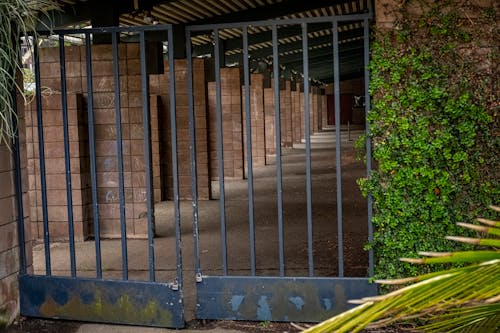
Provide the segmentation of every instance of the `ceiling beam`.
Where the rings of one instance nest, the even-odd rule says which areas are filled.
[[[267,48],[257,49],[249,52],[250,57],[253,59],[260,59],[271,58],[273,53],[272,47],[265,47]],[[363,40],[358,40],[354,41],[340,44],[339,52],[343,52],[354,49],[356,50],[363,49]],[[310,38],[308,45],[311,53],[311,48],[316,46],[320,46],[325,44],[332,43],[332,38],[331,34],[330,36],[322,36],[314,39]],[[302,41],[297,41],[299,42],[295,42],[282,45],[279,46],[279,53],[288,52],[286,51],[302,50]],[[240,62],[240,59],[242,59],[242,53],[238,53],[226,56],[226,63],[231,63]],[[291,55],[281,56],[280,59],[284,57],[284,58],[294,56],[300,57],[302,60],[302,52],[299,52]],[[333,53],[331,44],[330,46],[326,46],[323,48],[328,49]],[[362,35],[362,29],[361,32]]]
[[[278,38],[280,39],[294,37],[302,37],[302,29],[300,25],[294,25],[292,26],[278,28]],[[248,33],[248,44],[251,45],[266,42],[272,40],[272,30],[256,33]],[[242,48],[242,38],[239,37],[232,38],[223,40],[225,50],[228,51]],[[212,51],[213,46],[210,42],[206,44],[198,45],[193,47],[193,56],[208,54]],[[308,25],[308,33],[313,33],[328,30],[332,30],[332,23],[320,23],[318,24],[312,24]],[[339,40],[357,36],[364,31],[361,29],[356,29],[348,31],[339,32]],[[341,22],[343,23],[339,23],[339,28],[350,23]],[[208,34],[206,32],[198,34]]]
[[[51,28],[55,29],[77,24],[83,22],[89,21],[94,17],[96,13],[102,13],[103,4],[101,0],[88,0],[90,1],[83,2],[79,1],[72,5],[68,4],[57,10],[50,10],[47,14],[40,17],[40,22],[37,27],[38,30],[47,30]],[[136,11],[133,0],[111,0],[105,3],[107,3],[117,10],[119,14],[132,13]],[[142,0],[138,2],[139,8],[136,10],[151,10],[153,6],[162,3],[173,0]]]
[[[257,21],[271,19],[311,10],[333,6],[353,1],[351,0],[332,0],[328,1],[320,0],[286,0],[284,1],[267,5],[227,14],[212,17],[208,19],[196,21],[190,24],[200,25],[211,24],[216,24],[234,22],[240,22]]]
[[[355,41],[357,42],[352,42],[345,46],[339,49],[339,53],[340,61],[351,58],[362,59],[363,53],[363,41]],[[331,62],[333,58],[333,49],[332,45],[327,47],[309,50],[308,55],[309,62],[313,61],[318,58],[322,58],[329,59]],[[299,53],[293,54],[279,57],[279,63],[285,65],[292,63],[302,63],[303,59],[303,53],[301,52]]]

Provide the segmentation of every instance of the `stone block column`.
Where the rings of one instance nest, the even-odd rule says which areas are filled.
[[[311,134],[316,133],[318,130],[318,123],[319,119],[318,112],[317,88],[317,87],[312,86],[314,87],[310,87],[309,100],[310,116],[310,128]]]
[[[47,204],[50,236],[52,240],[69,240],[68,227],[67,192],[63,126],[61,93],[53,93],[55,94],[42,96],[42,110],[44,145]],[[82,94],[67,94],[68,128],[71,171],[71,191],[72,195],[74,232],[75,240],[84,240],[90,235],[91,211],[91,201],[88,150],[88,137],[86,115],[83,111]],[[32,233],[35,238],[43,238],[43,223],[38,130],[36,101],[26,105],[26,121],[28,161],[29,189],[29,194],[31,206],[31,219]]]
[[[281,145],[284,147],[292,147],[292,115],[291,92],[291,83],[288,79],[284,82],[284,86],[280,91],[280,108],[281,130]]]
[[[187,85],[188,76],[186,59],[176,59],[175,64],[176,116],[179,184],[179,198],[188,200],[192,199],[191,176],[191,167],[189,121],[189,111]],[[196,145],[197,173],[198,198],[202,200],[209,200],[210,188],[208,165],[208,142],[205,79],[205,60],[196,58],[192,60],[193,70],[193,92],[195,119]],[[173,200],[173,189],[171,149],[170,93],[169,64],[164,62],[164,74],[150,75],[150,93],[159,95],[159,129],[161,177],[162,181],[161,186],[163,193],[163,200]]]
[[[327,127],[328,125],[327,105],[327,97],[324,90],[322,90],[322,93],[320,98],[321,100],[321,128],[323,129]]]
[[[241,87],[240,68],[220,68],[221,86],[222,129],[223,139],[224,167],[224,178],[243,179],[243,143],[242,120]],[[218,129],[217,125],[216,86],[215,82],[208,82],[208,111],[209,143],[210,165],[210,178],[212,182],[218,180],[218,166],[217,147],[218,143],[217,138]]]
[[[116,117],[116,104],[112,49],[110,44],[91,45],[92,63],[93,103],[97,186],[101,232],[101,238],[121,237],[120,222],[118,156]],[[127,228],[128,238],[147,237],[146,204],[146,162],[144,154],[144,136],[141,64],[139,46],[135,43],[118,45],[120,84],[120,107],[122,134],[123,162]],[[83,96],[80,109],[83,115],[78,123],[79,129],[76,134],[70,130],[70,136],[73,179],[73,190],[81,190],[81,209],[78,204],[78,195],[74,195],[74,215],[83,221],[93,219],[90,191],[89,156],[87,117],[88,92],[85,48],[80,46],[70,46],[65,48],[67,86],[68,96],[76,94]],[[42,89],[47,96],[44,100],[53,105],[42,105],[44,112],[44,119],[54,120],[52,114],[61,114],[59,48],[40,48],[40,68]],[[155,97],[149,101],[150,123],[152,161],[153,195],[155,202],[161,199],[161,176],[159,164],[158,101]],[[56,130],[55,125],[44,121],[45,143],[47,147],[47,162],[60,164],[50,172],[59,172],[65,163],[59,151],[63,146],[61,130]],[[66,202],[61,201],[65,190],[55,182],[51,182],[49,200],[55,200],[60,211],[54,218],[49,217],[52,224],[64,216]],[[39,189],[36,184],[39,171],[35,162],[36,157],[35,143],[32,150],[33,168],[30,189]],[[77,239],[82,239],[93,233],[92,227],[86,233],[82,223],[81,234]],[[57,179],[64,184],[64,178],[60,172]],[[39,220],[41,209],[37,208],[35,217]],[[73,168],[80,165],[80,174]],[[33,141],[37,138],[36,132],[32,134]],[[40,202],[35,194],[35,205]],[[40,232],[36,226],[36,235]],[[49,110],[51,115],[45,115]],[[36,109],[33,103],[32,110]]]
[[[292,119],[292,129],[293,143],[300,143],[301,139],[301,135],[302,119],[300,109],[301,100],[300,99],[300,86],[297,82],[294,85],[295,90],[291,90],[291,97]]]
[[[301,84],[299,87],[299,100],[300,102],[299,107],[301,123],[300,136],[300,141],[305,140],[305,132],[306,134],[305,125],[305,94],[303,90],[303,86]],[[310,121],[311,123],[311,119],[310,117]]]
[[[275,117],[274,89],[272,86],[271,88],[264,88],[264,108],[265,130],[265,146],[266,160],[266,164],[270,164],[274,161],[276,154],[276,140]]]
[[[263,75],[261,74],[251,74],[250,79],[251,79],[250,90],[250,112],[251,128],[252,158],[253,166],[260,166],[265,165],[265,154],[264,131],[264,116]],[[247,172],[247,136],[246,119],[247,113],[245,109],[245,87],[242,86],[243,123],[243,133],[244,155],[245,175]]]

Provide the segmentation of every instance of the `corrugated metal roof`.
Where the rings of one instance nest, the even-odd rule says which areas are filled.
[[[368,12],[368,0],[230,0],[128,0],[120,9],[119,26],[132,26],[158,24],[179,24],[184,25],[211,24],[244,21],[258,21],[270,19],[294,19],[345,15]],[[269,37],[265,38],[260,36],[268,36],[273,26],[250,26],[248,30],[249,38],[255,37],[249,45],[249,51],[254,55],[258,54],[263,61],[269,61],[270,57],[269,51],[272,47],[272,43]],[[332,48],[331,32],[331,26],[324,25],[318,28],[311,29],[308,35],[310,43],[308,49],[323,53]],[[302,51],[302,34],[298,31],[279,36],[279,55],[295,58]],[[218,29],[220,39],[231,43],[231,47],[225,48],[225,55],[236,57],[242,53],[241,44],[242,30],[235,28]],[[339,23],[339,44],[355,43],[362,39],[362,22]],[[191,38],[192,45],[203,50],[209,50],[214,41],[211,32],[194,34]],[[87,0],[59,0],[60,5],[70,11],[76,12],[70,6],[78,7],[95,6],[94,2],[87,2]],[[280,25],[280,31],[288,26]]]

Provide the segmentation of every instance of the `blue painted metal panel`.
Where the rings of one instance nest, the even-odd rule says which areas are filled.
[[[353,307],[347,300],[376,295],[378,289],[376,284],[369,283],[368,278],[322,278],[260,277],[212,276],[203,278],[202,282],[197,284],[197,310],[196,317],[200,319],[254,320],[261,321],[284,321],[319,322]]]
[[[168,284],[153,282],[129,281],[117,281],[62,277],[29,276],[25,275],[19,278],[20,286],[20,300],[21,314],[26,316],[123,324],[164,327],[180,328],[184,327],[182,294],[178,291],[171,290]]]

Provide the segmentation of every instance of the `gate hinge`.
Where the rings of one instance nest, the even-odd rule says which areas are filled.
[[[202,274],[200,273],[196,273],[195,277],[195,281],[198,283],[201,283],[203,280]]]

